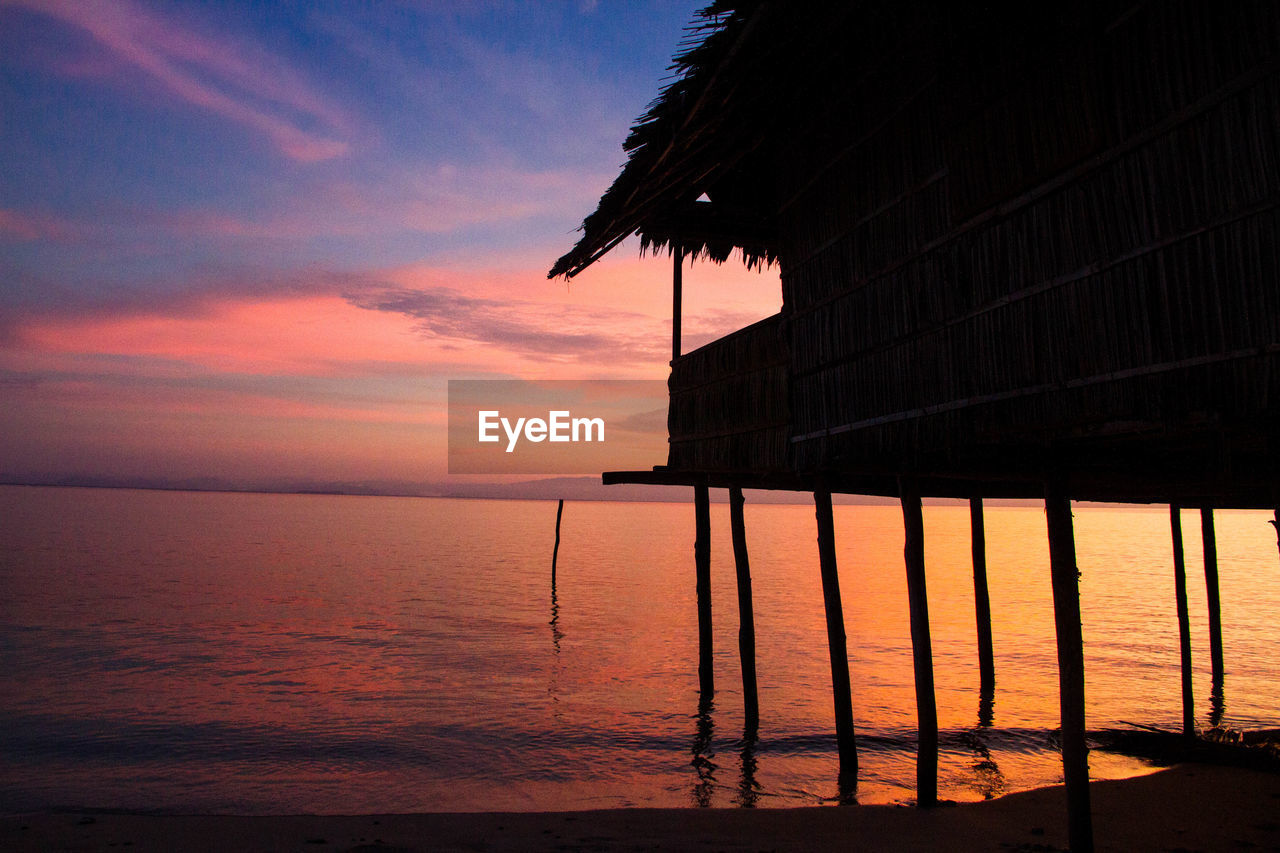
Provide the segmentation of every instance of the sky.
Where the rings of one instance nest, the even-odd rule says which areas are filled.
[[[572,282],[546,280],[546,271],[576,241],[576,230],[625,162],[621,141],[664,83],[684,30],[705,0],[600,0],[596,2],[145,2],[141,0],[0,0],[0,481],[49,482],[78,479],[198,482],[242,488],[343,483],[416,484],[446,482],[446,387],[449,379],[666,379],[670,349],[670,260],[640,256],[634,237]],[[777,271],[755,273],[733,260],[721,266],[699,265],[685,274],[683,335],[686,350],[779,310]]]

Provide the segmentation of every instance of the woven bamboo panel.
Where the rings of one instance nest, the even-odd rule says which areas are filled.
[[[671,443],[668,464],[681,469],[787,471],[789,426],[787,351],[783,319],[777,315],[685,355],[674,363],[670,382],[671,396],[667,419]]]

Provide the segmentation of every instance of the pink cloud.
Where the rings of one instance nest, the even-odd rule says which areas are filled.
[[[9,209],[0,208],[0,239],[14,239],[20,241],[31,241],[49,239],[63,239],[69,237],[76,228],[70,224],[55,218],[39,214],[31,214]]]
[[[429,477],[442,472],[444,417],[442,370],[476,371],[467,353],[448,353],[423,341],[406,318],[361,310],[335,296],[223,301],[183,317],[140,313],[125,317],[29,318],[0,350],[0,366],[12,404],[0,417],[6,455],[31,467],[44,460],[65,470],[74,454],[88,447],[104,457],[115,453],[130,461],[120,470],[153,473],[175,466],[189,474],[217,471],[228,476],[296,475]],[[90,469],[100,470],[98,455],[91,454]]]
[[[191,104],[264,134],[286,156],[306,163],[341,157],[349,149],[348,141],[305,131],[289,115],[300,115],[327,126],[331,132],[342,134],[348,123],[342,113],[319,97],[293,72],[262,51],[246,45],[191,32],[151,14],[128,0],[0,0],[47,14],[83,29],[121,60],[148,75],[168,91]]]
[[[475,259],[452,266],[412,265],[379,273],[375,283],[350,296],[355,304],[378,311],[399,313],[417,320],[419,330],[430,337],[450,338],[520,356],[527,377],[541,375],[537,370],[577,371],[576,378],[651,378],[664,375],[670,354],[671,314],[671,260],[663,257],[640,257],[628,242],[570,283],[546,280],[542,267],[529,267],[551,256]],[[685,269],[682,335],[684,352],[776,313],[781,307],[781,288],[777,271],[753,272],[731,261],[724,264],[699,263]]]
[[[25,362],[25,370],[50,369],[51,363],[32,363],[37,354],[160,360],[166,369],[248,374],[331,376],[393,375],[446,376],[506,375],[542,378],[569,377],[654,378],[664,369],[662,321],[616,310],[473,295],[465,288],[443,286],[400,288],[390,284],[340,295],[241,297],[185,307],[181,313],[139,311],[106,316],[32,317],[18,323],[2,363]]]
[[[128,315],[32,319],[17,331],[12,349],[64,354],[87,353],[117,356],[161,358],[218,371],[249,373],[332,375],[341,371],[343,365],[378,362],[432,364],[464,360],[429,350],[408,320],[393,315],[359,310],[337,295],[310,297],[275,296],[264,299],[247,298],[214,302],[180,316],[139,311]]]
[[[162,358],[213,370],[252,373],[335,375],[416,371],[457,377],[494,374],[531,378],[659,378],[665,375],[670,349],[670,259],[632,256],[623,248],[568,284],[545,279],[541,255],[520,258],[498,255],[450,265],[418,265],[360,272],[303,271],[277,280],[214,278],[172,283],[164,295],[107,306],[86,304],[14,315],[6,326],[9,350]],[[731,264],[701,264],[685,272],[684,351],[777,312],[781,298],[776,274],[759,274]],[[239,233],[240,223],[210,218],[180,226]]]

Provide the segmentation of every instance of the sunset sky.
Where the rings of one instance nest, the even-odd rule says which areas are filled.
[[[51,482],[66,478],[214,479],[233,486],[350,482],[426,483],[446,480],[446,380],[492,378],[666,379],[670,349],[670,260],[640,257],[633,240],[569,284],[545,276],[623,163],[626,131],[662,86],[684,28],[704,1],[279,3],[137,2],[133,0],[0,0],[0,479]],[[777,272],[753,273],[732,261],[721,267],[700,266],[685,276],[685,349],[778,310]]]

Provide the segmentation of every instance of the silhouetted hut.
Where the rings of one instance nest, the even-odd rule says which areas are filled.
[[[1088,849],[1079,620],[1069,498],[1266,509],[1280,505],[1280,217],[1280,5],[1270,0],[934,3],[921,0],[861,0],[847,3],[719,2],[708,8],[675,62],[680,76],[656,100],[625,142],[630,159],[551,276],[574,276],[633,233],[646,249],[675,255],[675,342],[671,368],[668,464],[647,472],[614,472],[608,480],[815,491],[821,520],[830,491],[903,496],[910,540],[920,496],[1047,497],[1063,684],[1064,747],[1075,848]],[[691,256],[723,261],[731,255],[781,268],[781,313],[689,353],[679,352],[680,261]],[[929,661],[922,557],[912,599],[918,669]],[[932,684],[917,684],[923,704],[931,704]]]

